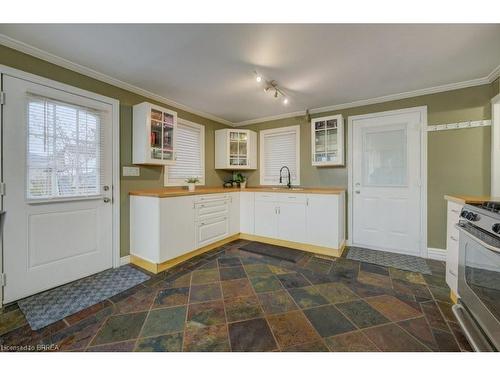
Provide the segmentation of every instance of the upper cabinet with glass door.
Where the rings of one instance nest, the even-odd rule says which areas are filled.
[[[175,142],[177,122],[177,113],[175,112],[150,103],[144,102],[133,107],[133,164],[167,165],[175,163]]]
[[[344,166],[344,123],[342,115],[336,115],[318,118],[311,119],[312,163],[313,166]]]
[[[257,138],[256,133],[250,130],[226,129],[220,129],[215,132],[215,168],[218,169],[238,170],[247,169],[256,169]]]

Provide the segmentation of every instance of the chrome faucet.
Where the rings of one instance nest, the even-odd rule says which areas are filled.
[[[279,181],[281,185],[282,181],[282,172],[285,167],[288,172],[288,180],[287,187],[290,189],[292,187],[291,182],[291,174],[289,168],[286,166],[282,166],[280,170],[280,176]]]

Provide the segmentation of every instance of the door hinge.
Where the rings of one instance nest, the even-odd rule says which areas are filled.
[[[3,273],[1,274],[0,275],[0,285],[1,287],[6,286],[6,275],[7,274]]]
[[[0,196],[4,196],[5,194],[6,186],[4,182],[0,182]]]
[[[1,91],[0,94],[0,105],[4,105],[5,103],[5,92]]]

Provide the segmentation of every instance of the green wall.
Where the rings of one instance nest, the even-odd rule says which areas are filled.
[[[464,194],[481,195],[490,193],[490,127],[485,127],[460,130],[451,130],[428,133],[428,246],[442,249],[446,248],[446,206],[443,196],[447,194]],[[486,85],[376,104],[317,114],[312,117],[317,117],[341,113],[346,121],[349,116],[427,105],[428,108],[428,125],[472,120],[491,119],[490,99],[498,88],[498,79],[495,84]],[[300,125],[301,137],[300,141],[301,185],[310,187],[329,186],[347,187],[347,168],[312,167],[311,162],[311,145],[310,124],[304,116],[300,116],[245,126],[256,131],[285,126]],[[249,185],[259,185],[259,171],[248,173]],[[347,139],[347,123],[345,135]]]
[[[489,127],[461,130],[453,130],[428,133],[428,247],[445,248],[446,216],[446,209],[443,195],[451,193],[462,194],[490,194],[490,131]],[[35,74],[116,99],[120,101],[120,166],[130,165],[132,156],[132,106],[143,101],[149,101],[176,110],[181,118],[206,125],[205,141],[206,185],[220,185],[224,179],[230,177],[228,173],[214,170],[214,131],[227,126],[146,98],[141,96],[0,45],[0,64]],[[490,99],[500,92],[500,83],[498,79],[492,84],[418,97],[324,113],[313,115],[317,117],[332,114],[341,113],[345,119],[349,116],[424,105],[428,106],[428,125],[470,120],[491,119]],[[305,117],[294,117],[252,125],[246,127],[257,130],[301,124],[301,184],[305,186],[338,186],[347,187],[347,170],[343,168],[320,168],[312,167],[310,161],[310,129]],[[154,188],[163,187],[162,167],[141,167],[141,177],[121,177],[121,256],[129,254],[129,203],[128,192],[135,189]],[[257,171],[249,173],[249,185],[259,185],[259,175]]]
[[[4,46],[0,45],[0,64],[8,66],[106,96],[114,98],[120,101],[120,166],[132,165],[132,106],[145,101],[151,102],[178,111],[178,116],[184,119],[205,125],[205,153],[206,185],[221,185],[224,179],[229,178],[229,173],[214,170],[214,131],[228,126],[222,124],[152,100],[128,91],[36,58]],[[121,256],[129,255],[129,191],[137,189],[152,188],[158,188],[163,186],[163,168],[154,166],[142,166],[140,177],[121,177],[120,208],[121,212],[120,219]]]

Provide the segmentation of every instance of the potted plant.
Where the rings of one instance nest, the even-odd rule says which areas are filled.
[[[241,189],[245,189],[246,187],[246,177],[240,173],[239,172],[236,176],[235,181],[236,182],[238,183]]]
[[[188,190],[191,192],[195,191],[196,182],[197,184],[200,181],[199,178],[195,177],[191,177],[187,179],[186,180],[188,186]]]

